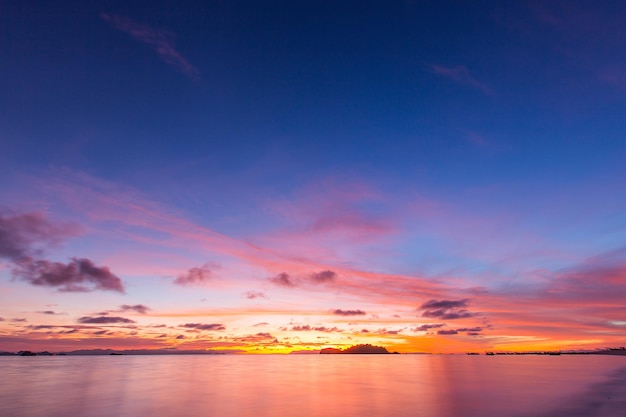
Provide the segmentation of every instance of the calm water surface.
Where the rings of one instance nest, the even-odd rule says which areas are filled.
[[[237,356],[218,355],[214,356],[108,356],[0,357],[0,417],[96,417],[273,416],[321,416],[325,417],[342,416],[489,417],[626,416],[626,356],[495,356],[367,355],[301,355]]]

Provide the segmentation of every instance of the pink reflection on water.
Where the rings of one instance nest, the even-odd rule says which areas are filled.
[[[16,417],[87,417],[254,416],[312,416],[477,417],[560,416],[593,415],[594,410],[605,410],[597,416],[606,416],[626,405],[626,360],[621,357],[586,356],[536,357],[514,357],[402,355],[277,355],[273,356],[184,356],[14,357],[0,358],[0,415]],[[588,407],[604,400],[604,408]],[[606,394],[614,397],[610,401],[599,398]]]

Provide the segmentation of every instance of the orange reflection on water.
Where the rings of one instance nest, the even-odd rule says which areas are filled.
[[[264,356],[198,355],[192,356],[0,357],[3,375],[0,381],[0,415],[16,417],[83,417],[255,416],[317,416],[472,417],[541,415],[560,416],[572,415],[572,407],[585,408],[584,396],[614,391],[614,400],[608,407],[626,399],[626,362],[623,357],[581,356],[505,356],[501,357],[473,356],[393,355],[273,355]],[[610,371],[619,372],[609,379]],[[596,384],[606,384],[599,391]],[[593,397],[590,401],[606,401]]]

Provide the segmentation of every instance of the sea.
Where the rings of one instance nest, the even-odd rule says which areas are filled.
[[[528,355],[312,355],[212,355],[0,357],[0,417],[228,417],[309,417],[423,417],[626,417],[626,356],[580,355],[542,356]]]

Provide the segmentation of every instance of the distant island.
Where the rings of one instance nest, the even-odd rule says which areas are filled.
[[[391,354],[385,347],[376,346],[369,344],[363,344],[361,345],[356,345],[349,348],[343,350],[335,348],[327,348],[320,350],[319,354]]]

